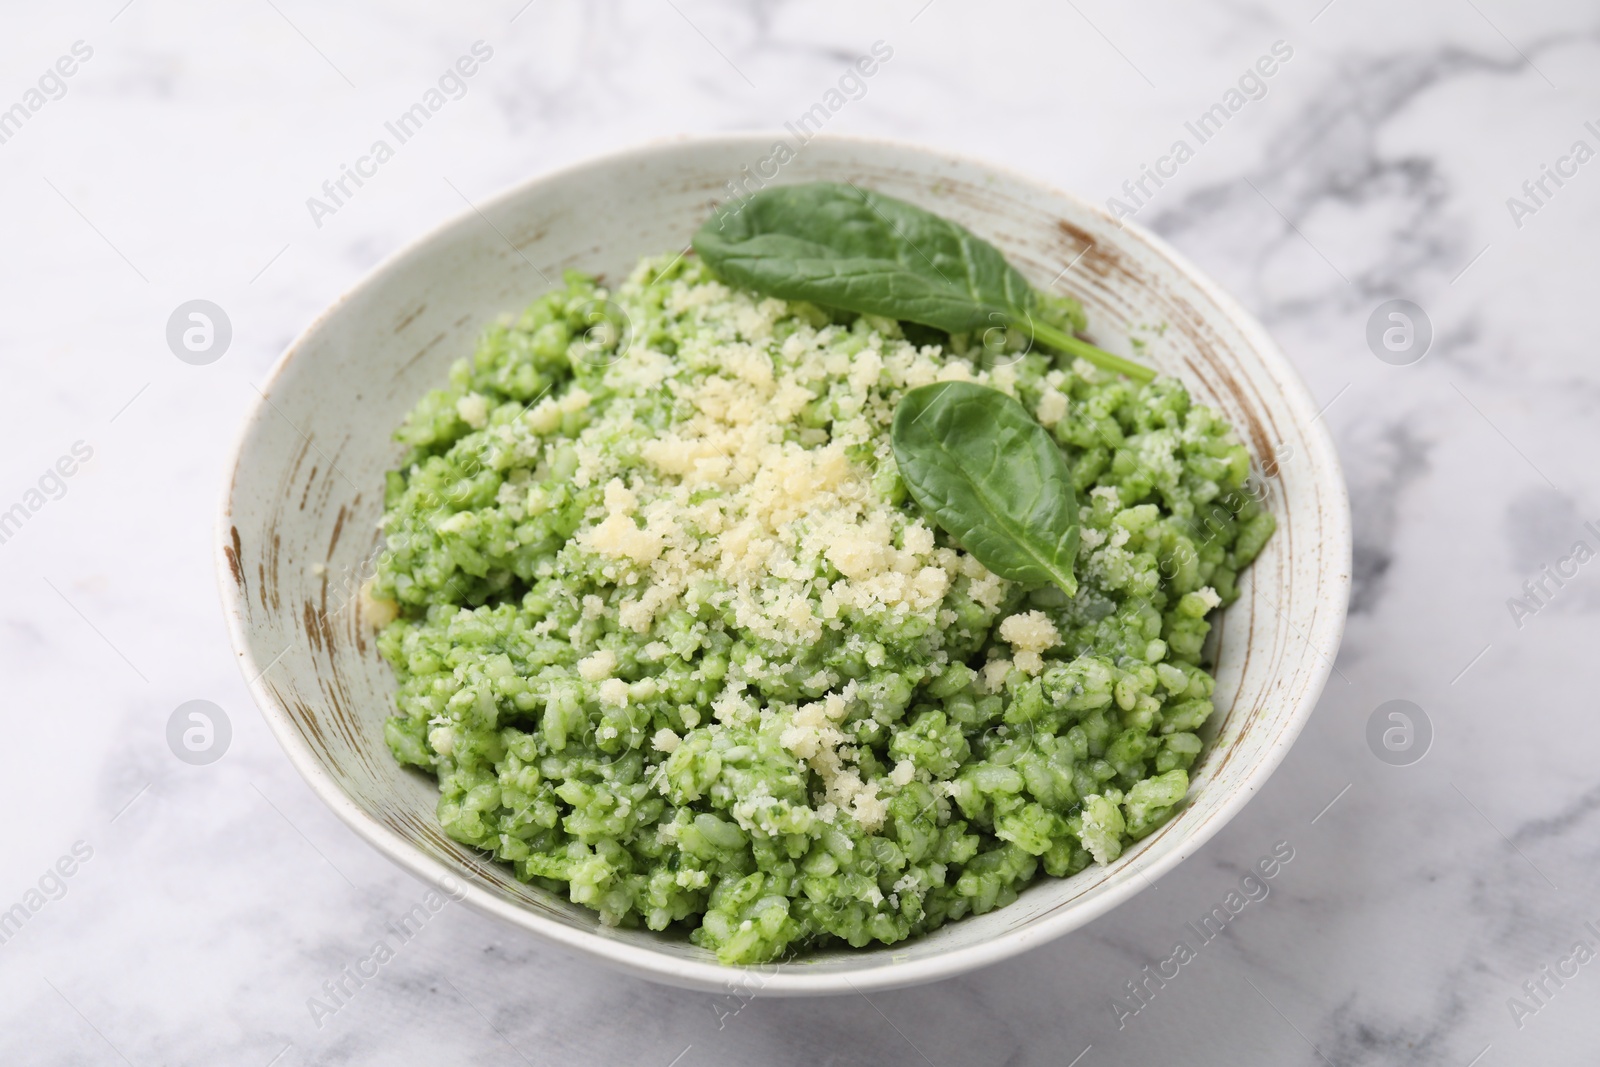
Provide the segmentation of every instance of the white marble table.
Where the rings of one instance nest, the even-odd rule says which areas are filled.
[[[1576,140],[1600,150],[1600,38],[1591,4],[1500,0],[970,4],[722,3],[711,0],[424,2],[76,0],[7,9],[0,39],[0,109],[22,103],[1,146],[0,509],[0,616],[6,689],[0,908],[23,907],[0,950],[0,1062],[23,1064],[937,1064],[1570,1064],[1594,1062],[1600,966],[1562,962],[1600,927],[1595,625],[1600,563],[1514,609],[1508,603],[1583,540],[1600,549],[1594,412],[1600,396],[1593,326],[1600,163],[1571,157]],[[1033,954],[953,982],[865,998],[739,1003],[622,978],[457,907],[446,909],[336,1015],[314,1021],[306,1003],[423,893],[316,802],[269,737],[232,662],[211,570],[212,526],[227,448],[268,367],[309,318],[402,242],[508,183],[577,158],[681,132],[780,127],[819,100],[851,58],[881,39],[894,55],[828,129],[911,139],[980,155],[1102,200],[1158,164],[1172,174],[1136,213],[1234,291],[1273,330],[1325,408],[1346,463],[1356,522],[1356,595],[1336,678],[1286,763],[1247,810],[1185,865],[1122,909]],[[494,52],[453,100],[332,214],[315,220],[305,204],[477,40]],[[1113,1000],[1280,841],[1294,852],[1270,887],[1120,1028]],[[1420,304],[1434,329],[1427,357],[1404,367],[1376,359],[1364,336],[1373,310],[1394,297]],[[164,338],[169,314],[195,297],[215,301],[232,321],[231,347],[207,366],[180,362]],[[233,736],[221,761],[196,767],[173,758],[164,730],[175,707],[197,698],[224,708]],[[1406,767],[1380,761],[1366,740],[1373,710],[1396,698],[1415,702],[1433,725],[1431,751]],[[1281,40],[1293,53],[1203,144],[1187,128]],[[1181,137],[1193,158],[1161,163]]]

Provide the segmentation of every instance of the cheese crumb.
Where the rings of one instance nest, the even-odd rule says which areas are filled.
[[[1042,652],[1061,644],[1061,637],[1053,622],[1039,610],[1010,616],[1001,623],[999,629],[1000,637],[1012,645],[1015,651],[1015,665],[1029,675],[1037,675],[1043,668]]]
[[[1012,661],[1002,658],[988,661],[982,669],[982,682],[986,693],[992,694],[1000,692],[1003,688],[1005,680],[1013,666]]]
[[[399,616],[399,606],[395,601],[375,596],[372,589],[373,580],[369,579],[361,585],[359,595],[359,610],[366,623],[375,630],[384,628]]]
[[[1004,580],[991,573],[986,573],[981,577],[972,578],[968,592],[972,600],[990,612],[998,612],[1004,599]]]
[[[584,681],[595,682],[611,677],[617,668],[617,657],[614,651],[607,649],[602,649],[579,661],[577,668],[580,676]]]
[[[668,728],[663,728],[654,735],[653,742],[654,749],[661,752],[670,754],[677,749],[681,742],[681,738],[672,730]]]
[[[474,429],[481,429],[487,424],[488,412],[488,400],[482,394],[472,393],[458,399],[456,403],[456,410],[459,417]]]
[[[547,397],[523,414],[524,424],[536,434],[543,435],[549,434],[556,430],[561,424],[563,412],[561,406],[555,399]]]
[[[600,553],[614,558],[627,559],[639,564],[651,563],[661,555],[665,546],[664,536],[659,532],[648,528],[640,530],[633,517],[638,497],[618,479],[614,478],[605,486],[604,499],[608,514],[603,521],[586,532],[585,539],[589,547]]]
[[[1068,409],[1068,400],[1066,396],[1054,388],[1048,388],[1042,394],[1036,412],[1037,420],[1048,429],[1054,427],[1066,416]]]
[[[626,707],[629,699],[629,685],[621,679],[611,678],[601,682],[599,689],[599,696],[602,703],[617,707]]]
[[[887,816],[887,803],[877,796],[878,786],[874,784],[869,784],[856,791],[851,800],[851,813],[857,820],[865,832],[872,833],[881,828]]]
[[[898,787],[904,787],[912,781],[916,772],[915,764],[910,759],[903,759],[898,761],[888,777],[893,784]]]

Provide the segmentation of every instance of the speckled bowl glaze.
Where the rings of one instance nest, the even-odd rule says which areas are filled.
[[[741,983],[768,995],[823,995],[899,987],[950,977],[1021,953],[1083,925],[1134,895],[1199,848],[1260,789],[1308,718],[1330,672],[1345,619],[1351,550],[1348,502],[1334,449],[1300,380],[1262,328],[1225,294],[1156,237],[1075,197],[993,166],[924,148],[867,140],[816,138],[782,168],[775,181],[845,180],[908,200],[956,220],[997,245],[1037,285],[1073,293],[1085,304],[1096,343],[1127,355],[1129,330],[1143,327],[1150,342],[1138,357],[1182,378],[1199,399],[1226,412],[1268,474],[1263,480],[1279,527],[1218,626],[1217,711],[1183,809],[1108,867],[1037,881],[1011,905],[894,946],[817,952],[766,969],[730,969],[680,936],[603,927],[593,912],[515,880],[509,870],[446,838],[435,821],[436,782],[396,765],[382,739],[395,685],[354,594],[377,552],[384,475],[401,457],[391,431],[498,313],[520,309],[569,267],[619,279],[640,255],[683,248],[716,199],[772,154],[773,136],[743,135],[673,141],[625,152],[534,179],[479,205],[393,256],[316,320],[283,356],[243,430],[218,526],[217,562],[232,639],[255,698],[293,764],[341,819],[406,870],[459,891],[470,906],[549,940],[649,979],[709,991]]]

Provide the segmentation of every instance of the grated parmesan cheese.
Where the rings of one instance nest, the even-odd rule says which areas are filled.
[[[457,400],[456,409],[458,416],[473,429],[482,429],[487,424],[488,414],[488,402],[486,397],[478,393],[470,393]]]
[[[578,661],[577,668],[580,676],[584,681],[595,682],[611,677],[617,666],[617,657],[614,651],[602,649]]]
[[[1015,666],[1030,675],[1037,675],[1043,668],[1042,652],[1061,644],[1061,637],[1053,622],[1039,610],[1010,616],[1001,622],[998,631],[1001,638],[1013,646]]]
[[[1055,427],[1068,413],[1068,399],[1065,395],[1053,388],[1047,388],[1041,395],[1036,411],[1036,416],[1039,422],[1048,429]]]

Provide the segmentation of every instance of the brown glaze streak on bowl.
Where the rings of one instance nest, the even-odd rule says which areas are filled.
[[[681,249],[740,167],[768,154],[770,135],[666,144],[586,165],[523,186],[468,213],[394,258],[317,319],[280,361],[242,438],[218,535],[218,576],[241,665],[273,730],[296,766],[336,813],[392,859],[436,885],[457,884],[467,904],[534,933],[656,980],[715,990],[738,976],[677,935],[603,928],[593,912],[515,879],[513,872],[447,838],[436,820],[437,783],[392,761],[382,736],[395,684],[376,650],[357,590],[378,550],[384,472],[402,458],[391,432],[418,398],[444,381],[449,363],[470,353],[476,334],[502,312],[516,312],[568,267],[621,278],[639,256]],[[1240,585],[1244,593],[1218,623],[1216,707],[1184,809],[1108,867],[1034,883],[1012,904],[896,946],[816,952],[763,976],[762,990],[777,995],[868,991],[933,980],[993,962],[1078,926],[1130,896],[1198,848],[1260,787],[1309,713],[1337,651],[1349,574],[1348,511],[1335,457],[1304,390],[1265,334],[1222,293],[1154,238],[1083,203],[990,166],[905,146],[819,137],[782,171],[782,181],[845,180],[918,202],[993,240],[1034,283],[1078,296],[1088,310],[1090,339],[1126,353],[1129,328],[1167,325],[1138,357],[1184,379],[1198,400],[1223,410],[1260,462],[1288,445],[1296,459],[1263,483],[1280,528]]]
[[[230,525],[228,542],[223,547],[224,555],[231,577],[244,595],[248,598],[248,587],[244,574],[241,558],[242,547],[239,532],[236,526]]]

